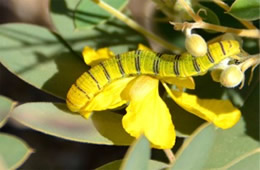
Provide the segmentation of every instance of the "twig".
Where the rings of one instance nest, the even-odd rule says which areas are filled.
[[[183,0],[179,0],[179,2],[185,9],[188,14],[192,17],[194,21],[199,22],[203,21],[202,20],[202,18],[194,12],[192,8]]]
[[[260,38],[260,31],[257,29],[239,29],[233,28],[217,25],[212,24],[201,21],[202,22],[190,23],[187,22],[183,23],[177,23],[171,22],[171,24],[173,24],[175,29],[178,30],[183,30],[187,28],[193,29],[195,28],[206,29],[221,32],[228,32],[236,34],[243,37],[256,38]]]
[[[171,149],[164,149],[164,151],[168,159],[170,164],[173,164],[171,163],[175,162],[176,159]]]

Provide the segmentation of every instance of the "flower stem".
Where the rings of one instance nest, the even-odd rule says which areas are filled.
[[[168,86],[165,82],[161,81],[161,82],[169,96],[175,101],[173,95],[173,94]]]
[[[113,15],[117,18],[122,21],[130,27],[138,32],[142,34],[148,38],[149,38],[157,42],[163,46],[164,47],[170,50],[176,52],[174,53],[179,53],[182,51],[181,48],[178,47],[173,45],[166,41],[162,39],[158,36],[149,31],[148,31],[140,25],[133,20],[128,17],[119,11],[112,7],[108,4],[101,0],[91,0],[95,3],[100,7],[107,11],[108,12]]]
[[[171,149],[164,149],[164,151],[168,159],[170,164],[173,164],[174,163],[176,159]]]

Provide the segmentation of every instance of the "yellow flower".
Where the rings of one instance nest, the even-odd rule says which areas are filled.
[[[231,105],[230,101],[198,99],[197,96],[188,94],[183,92],[171,91],[168,87],[165,82],[176,85],[178,87],[182,87],[192,89],[196,88],[192,78],[185,78],[181,79],[177,78],[154,77],[145,75],[136,76],[128,77],[113,81],[107,85],[97,94],[96,94],[80,112],[87,119],[92,111],[96,111],[116,108],[124,104],[129,103],[126,109],[127,113],[123,116],[122,123],[124,129],[132,136],[137,138],[143,134],[148,138],[153,147],[160,149],[168,149],[174,147],[176,135],[171,115],[167,106],[161,98],[159,94],[159,80],[162,82],[168,93],[174,101],[186,110],[194,114],[207,121],[214,123],[216,126],[224,129],[232,127],[240,118],[240,111]],[[113,56],[113,54],[107,47],[96,51],[88,47],[86,47],[83,52],[84,59],[87,64],[94,65],[93,59],[99,61]],[[99,53],[102,52],[102,58],[99,58]]]

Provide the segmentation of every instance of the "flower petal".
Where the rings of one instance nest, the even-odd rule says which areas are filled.
[[[80,113],[83,115],[85,114],[83,113],[88,113],[92,111],[99,111],[108,109],[112,109],[120,106],[126,103],[128,101],[121,98],[121,93],[127,85],[134,77],[129,77],[127,78],[120,79],[112,82],[103,88],[93,99],[89,101],[85,107],[81,109]]]
[[[178,87],[182,87],[190,89],[195,89],[195,83],[192,77],[181,78],[175,77],[161,77],[163,78],[159,78],[169,84],[176,85]]]
[[[150,48],[140,43],[139,45],[138,43],[138,50],[145,50],[152,51]]]
[[[186,110],[203,119],[213,123],[218,127],[222,128],[223,129],[231,128],[233,126],[239,121],[241,114],[240,110],[239,110],[233,106],[231,102],[227,100],[207,99],[201,99],[199,98],[195,95],[191,95],[183,92],[173,91],[172,90],[173,95],[171,96],[178,105],[179,105]]]
[[[82,54],[85,62],[88,65],[93,66],[99,63],[104,60],[108,59],[115,56],[113,52],[108,48],[101,48],[97,50],[94,50],[93,48],[86,46],[83,50]]]
[[[90,119],[88,118],[91,117],[93,113],[93,112],[88,111],[82,112],[81,110],[80,114],[86,119]]]
[[[158,80],[148,76],[141,76],[131,82],[123,92],[122,95],[126,100],[130,100],[130,103],[126,110],[127,110],[127,114],[123,118],[122,122],[124,128],[131,136],[138,137],[142,134],[144,134],[155,148],[161,149],[165,149],[172,148],[175,142],[175,137],[176,137],[170,113],[166,105],[160,97],[159,95],[158,88],[159,81]]]

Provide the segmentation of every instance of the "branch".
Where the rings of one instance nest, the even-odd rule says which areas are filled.
[[[180,23],[170,22],[174,27],[175,30],[183,30],[188,28],[192,29],[197,28],[202,29],[206,29],[221,32],[227,32],[236,34],[243,37],[255,38],[259,38],[260,36],[260,31],[257,29],[239,29],[222,26],[212,24],[201,21],[202,22],[190,23],[186,22],[184,23]]]

